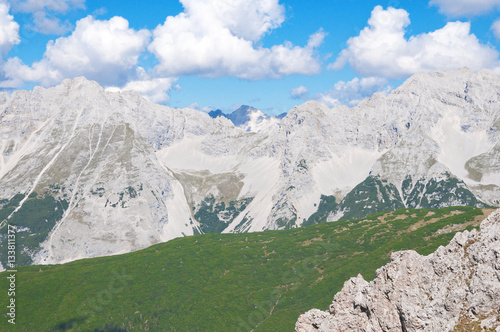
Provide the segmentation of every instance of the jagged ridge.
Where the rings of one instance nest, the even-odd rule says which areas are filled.
[[[500,210],[497,210],[481,223],[479,232],[475,230],[458,233],[446,247],[439,247],[437,251],[428,256],[422,256],[414,251],[404,251],[396,252],[391,255],[391,262],[377,270],[375,279],[369,283],[360,275],[348,280],[341,291],[336,294],[328,311],[312,310],[300,316],[296,324],[295,332],[322,331],[456,331],[490,329],[500,331]]]

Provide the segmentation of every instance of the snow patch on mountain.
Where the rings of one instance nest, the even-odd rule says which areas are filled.
[[[238,170],[244,175],[243,181],[244,183],[240,193],[240,198],[245,196],[254,197],[252,201],[247,207],[223,232],[227,233],[247,231],[258,231],[267,229],[269,219],[274,203],[272,197],[279,191],[280,161],[274,158],[268,157],[262,157],[252,160],[240,166]],[[247,225],[241,225],[244,219],[248,220]]]
[[[437,160],[448,167],[452,173],[466,181],[470,181],[467,170],[464,167],[467,161],[473,157],[489,151],[495,146],[495,142],[489,140],[487,131],[476,128],[472,128],[467,124],[461,125],[462,119],[454,112],[448,111],[443,114],[441,119],[437,122],[435,126],[430,129],[429,135],[439,146],[439,151],[437,154]],[[483,181],[484,184],[491,184],[500,185],[500,182],[492,183],[487,183]]]
[[[238,159],[236,155],[220,155],[214,156],[203,152],[200,148],[206,137],[200,136],[195,137],[185,137],[184,139],[173,144],[167,148],[163,148],[155,153],[161,163],[170,169],[175,170],[195,170],[199,171],[206,170],[212,173],[218,173],[231,171],[238,163]]]
[[[357,147],[347,147],[339,154],[332,154],[331,160],[321,161],[313,165],[311,171],[312,176],[320,193],[327,195],[335,195],[340,191],[343,196],[356,185],[364,180],[369,175],[374,163],[383,155],[384,151],[370,150]]]

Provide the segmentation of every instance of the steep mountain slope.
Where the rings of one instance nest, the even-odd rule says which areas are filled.
[[[413,251],[404,251],[393,253],[389,264],[377,270],[377,277],[369,283],[360,275],[347,281],[341,291],[335,295],[333,302],[327,312],[314,309],[300,316],[295,328],[296,332],[317,331],[477,331],[488,329],[500,332],[500,210],[497,210],[481,223],[480,231],[458,233],[446,247],[439,247],[435,253],[425,257]]]
[[[34,225],[24,225],[20,217],[31,202],[41,197],[52,196],[64,205],[64,213],[50,222],[50,226],[42,230],[45,239],[40,252],[36,243],[23,249],[21,253],[37,262],[59,262],[68,259],[131,251],[180,236],[193,234],[199,226],[191,217],[190,208],[183,193],[183,189],[172,173],[159,162],[154,149],[194,136],[209,135],[214,123],[224,135],[230,135],[236,129],[226,120],[215,121],[192,110],[174,110],[146,103],[138,94],[119,94],[107,93],[99,86],[82,78],[64,82],[61,86],[46,90],[37,87],[33,92],[16,92],[4,106],[2,117],[2,141],[3,149],[1,174],[2,198],[7,199],[17,193],[25,196],[6,217],[11,216],[13,223],[21,227],[20,232],[30,232],[30,227],[46,222],[43,218],[33,221]]]
[[[95,83],[82,78],[64,81],[62,85],[51,89],[35,88],[32,92],[22,91],[0,96],[0,236],[4,236],[7,222],[19,226],[20,264],[62,262],[80,258],[128,252],[180,236],[213,232],[245,232],[285,228],[349,218],[359,218],[371,213],[406,207],[429,208],[458,205],[483,206],[500,204],[500,79],[487,71],[473,72],[465,68],[460,70],[415,75],[387,96],[377,94],[353,108],[341,107],[330,108],[312,101],[294,108],[283,118],[257,130],[237,127],[226,117],[211,118],[208,114],[188,109],[177,109],[151,104],[137,94],[107,92]],[[0,262],[5,263],[4,251],[0,241]],[[247,107],[239,113],[257,113]]]

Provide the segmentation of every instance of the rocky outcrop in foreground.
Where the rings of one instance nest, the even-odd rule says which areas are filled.
[[[430,256],[422,256],[414,251],[401,251],[392,254],[390,263],[377,270],[375,280],[368,282],[360,275],[345,282],[343,289],[335,295],[329,311],[311,310],[300,316],[296,324],[295,332],[318,331],[481,331],[500,331],[500,210],[497,210],[481,223],[480,231],[457,233],[449,245],[439,248]]]

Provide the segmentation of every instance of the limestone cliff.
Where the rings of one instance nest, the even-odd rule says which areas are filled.
[[[500,210],[497,210],[481,223],[480,231],[467,231],[456,234],[450,244],[427,256],[422,256],[414,251],[402,251],[393,253],[388,264],[377,270],[376,277],[372,282],[366,282],[360,274],[344,283],[343,289],[335,295],[328,311],[311,310],[299,317],[295,330],[299,332],[314,331],[475,331],[500,331]]]

